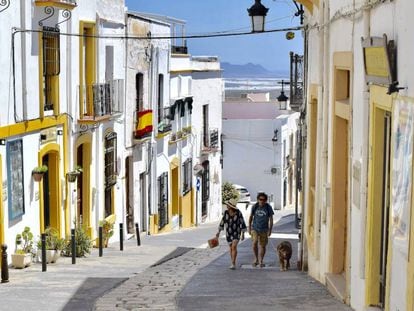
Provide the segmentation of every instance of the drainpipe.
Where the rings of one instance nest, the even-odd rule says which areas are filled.
[[[26,34],[24,31],[21,35],[21,64],[22,86],[22,104],[23,116],[23,120],[27,120],[28,116],[27,109],[27,78],[26,71],[27,67],[26,56]],[[21,27],[22,29],[26,29],[26,1],[21,1],[21,12],[20,10]],[[15,116],[17,114],[16,110],[15,112]]]

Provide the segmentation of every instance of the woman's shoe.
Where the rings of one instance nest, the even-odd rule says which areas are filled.
[[[261,264],[260,262],[260,268],[266,267],[264,266],[266,265],[262,262]]]
[[[236,269],[236,266],[233,264],[231,264],[229,268],[229,269],[234,270]]]
[[[256,261],[252,263],[252,267],[256,267],[260,264]]]

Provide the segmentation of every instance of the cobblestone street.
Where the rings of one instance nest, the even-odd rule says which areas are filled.
[[[221,246],[214,249],[196,249],[190,250],[182,255],[151,267],[130,279],[98,300],[96,304],[96,311],[123,310],[274,310],[282,311],[287,310],[335,310],[339,311],[352,310],[336,300],[327,292],[325,288],[303,273],[296,270],[296,231],[293,226],[293,215],[286,215],[280,219],[274,229],[265,262],[266,268],[251,268],[252,256],[250,239],[240,244],[238,266],[235,272],[228,269],[229,261],[227,250],[224,239],[221,240]],[[292,260],[292,270],[288,272],[280,272],[275,251],[272,249],[279,241],[289,239],[295,248]]]

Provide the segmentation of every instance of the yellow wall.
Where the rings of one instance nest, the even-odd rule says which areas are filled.
[[[317,142],[317,130],[318,124],[317,120],[318,114],[317,85],[311,85],[310,90],[311,96],[311,100],[309,104],[309,133],[308,137],[309,167],[308,180],[307,178],[308,190],[307,196],[308,204],[306,210],[307,215],[306,216],[307,225],[306,229],[308,246],[309,251],[315,256],[315,229],[314,225],[315,215],[316,186],[316,164],[317,154],[316,150]]]
[[[192,190],[189,192],[184,196],[180,198],[181,203],[182,221],[182,227],[184,228],[188,228],[192,226],[193,224],[193,220],[192,222],[193,216],[193,202],[192,198],[193,194]]]

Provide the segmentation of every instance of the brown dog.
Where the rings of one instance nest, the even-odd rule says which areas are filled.
[[[281,271],[286,271],[290,268],[290,264],[289,261],[292,255],[292,247],[291,243],[287,241],[283,241],[277,246],[278,256],[279,256],[280,268]]]

